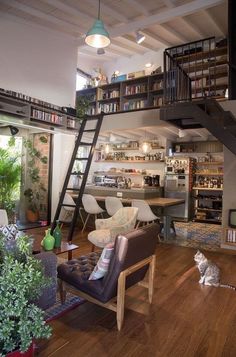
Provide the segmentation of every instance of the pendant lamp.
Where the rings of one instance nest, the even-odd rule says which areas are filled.
[[[150,142],[145,140],[146,141],[143,141],[140,145],[140,150],[143,154],[147,154],[146,155],[150,153],[152,149],[152,146]]]
[[[100,0],[99,1],[98,14],[98,18],[94,23],[91,29],[87,32],[85,40],[86,44],[87,44],[92,47],[97,48],[102,48],[106,47],[110,44],[110,40],[109,35],[106,29],[105,28],[102,20],[100,20]]]

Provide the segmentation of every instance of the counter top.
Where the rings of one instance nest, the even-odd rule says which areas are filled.
[[[89,185],[84,189],[95,190],[107,191],[109,190],[117,192],[117,191],[122,192],[148,192],[159,191],[161,187],[160,186],[156,187],[155,186],[135,188],[125,189],[126,188],[121,189],[121,188],[112,187],[102,186]]]
[[[181,204],[185,202],[185,200],[183,199],[167,198],[158,197],[154,198],[149,198],[144,200],[151,206],[168,207]],[[121,201],[124,203],[131,203],[132,199],[130,198],[121,198]],[[99,201],[105,201],[106,196],[95,196],[96,200]]]

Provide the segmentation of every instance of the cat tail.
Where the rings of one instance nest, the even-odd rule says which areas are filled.
[[[235,290],[236,290],[236,286],[231,285],[227,284],[220,284],[219,287],[228,288]]]

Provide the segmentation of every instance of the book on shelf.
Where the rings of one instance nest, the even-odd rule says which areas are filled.
[[[152,91],[153,90],[158,90],[163,89],[163,80],[159,81],[157,81],[153,83]]]
[[[135,100],[137,101],[133,101],[125,102],[124,105],[124,110],[131,110],[145,108],[147,105],[147,100]]]
[[[137,94],[139,93],[146,92],[147,90],[147,85],[145,84],[140,84],[138,85],[132,85],[126,86],[125,93],[127,95]]]
[[[32,115],[33,119],[37,119],[39,120],[46,121],[58,124],[62,124],[63,120],[63,119],[62,115],[59,115],[55,113],[50,113],[40,110],[33,108],[32,111]]]
[[[226,242],[232,243],[236,243],[236,230],[232,229],[227,229],[226,238]]]
[[[104,112],[104,113],[115,112],[119,110],[119,103],[115,102],[111,103],[100,103],[98,109],[98,111],[99,113]]]

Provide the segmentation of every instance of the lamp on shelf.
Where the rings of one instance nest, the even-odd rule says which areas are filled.
[[[98,18],[94,23],[92,27],[87,33],[85,39],[86,44],[87,44],[92,47],[99,48],[97,49],[107,47],[110,43],[109,33],[107,31],[104,26],[103,22],[100,18],[100,0],[99,1],[98,14]]]
[[[143,34],[142,35],[140,31],[136,31],[136,42],[137,44],[141,44],[145,39],[146,38]]]
[[[148,140],[145,140],[141,142],[139,146],[140,151],[144,154],[146,155],[150,153],[152,149],[151,141],[150,143]]]

